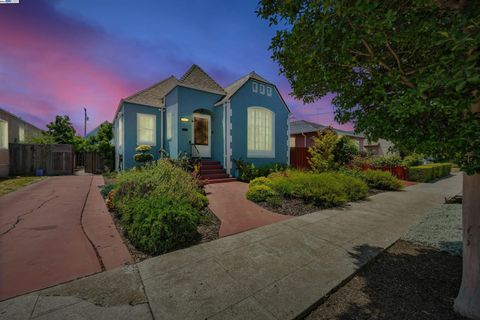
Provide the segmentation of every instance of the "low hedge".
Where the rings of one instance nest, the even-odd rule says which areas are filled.
[[[268,179],[253,180],[247,195],[250,200],[259,202],[276,200],[280,196],[287,198],[298,198],[303,200],[307,203],[312,203],[317,206],[327,208],[342,205],[349,201],[353,201],[366,198],[368,190],[367,185],[359,179],[335,172],[315,173],[292,170],[288,170],[284,172],[273,173],[269,175]]]
[[[449,175],[451,170],[452,165],[449,163],[433,163],[424,165],[409,167],[408,172],[408,179],[411,181],[424,182],[428,182],[440,178],[444,177]]]
[[[369,188],[383,190],[400,190],[403,186],[400,180],[395,177],[390,173],[385,171],[377,170],[367,170],[360,173],[361,177],[367,184]]]

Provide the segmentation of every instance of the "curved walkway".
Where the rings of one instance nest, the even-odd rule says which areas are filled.
[[[292,218],[290,216],[282,215],[271,212],[246,199],[246,193],[248,190],[248,184],[240,182],[229,182],[227,183],[208,184],[205,188],[209,202],[209,209],[220,219],[221,223],[219,234],[222,237],[234,234],[251,229],[281,221]]]
[[[40,289],[133,262],[128,250],[123,243],[99,193],[98,186],[103,184],[103,178],[99,176],[63,176],[59,177],[51,177],[8,194],[0,198],[0,300]]]

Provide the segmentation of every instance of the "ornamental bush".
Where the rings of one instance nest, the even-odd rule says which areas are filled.
[[[402,160],[402,164],[409,167],[411,166],[415,166],[422,165],[425,157],[423,154],[413,153],[407,156]]]
[[[160,254],[195,243],[198,238],[197,228],[200,218],[200,211],[208,204],[208,200],[197,185],[197,181],[188,173],[173,164],[166,159],[161,159],[152,164],[148,164],[140,169],[134,169],[120,173],[117,178],[118,187],[112,200],[115,208],[119,215],[127,238],[139,249],[150,254]]]
[[[149,162],[153,160],[153,155],[149,152],[151,152],[152,147],[148,145],[140,145],[136,147],[136,152],[137,152],[134,156],[134,160],[139,163],[142,164]]]
[[[246,195],[247,199],[248,199],[255,202],[263,202],[272,197],[277,197],[278,195],[272,188],[266,185],[255,185],[251,187],[250,187]]]
[[[259,185],[265,185],[271,187],[272,185],[272,180],[266,177],[259,177],[250,181],[249,186],[249,187],[253,187]]]
[[[363,180],[367,184],[369,188],[384,190],[400,190],[403,186],[400,180],[395,177],[390,173],[385,171],[377,170],[367,170],[360,173]]]

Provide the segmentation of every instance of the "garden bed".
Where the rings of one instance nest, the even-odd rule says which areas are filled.
[[[135,260],[140,261],[150,257],[188,247],[199,243],[218,239],[220,222],[207,207],[208,201],[197,179],[188,172],[168,160],[160,160],[151,164],[115,175],[108,175],[104,177],[108,183],[101,190],[102,194],[106,199],[107,206],[112,213],[116,225]]]

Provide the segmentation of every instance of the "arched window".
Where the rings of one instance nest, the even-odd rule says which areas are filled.
[[[274,124],[275,114],[266,108],[254,106],[256,107],[248,107],[248,149],[247,156],[253,158],[258,157],[271,158],[275,157],[275,131]]]

